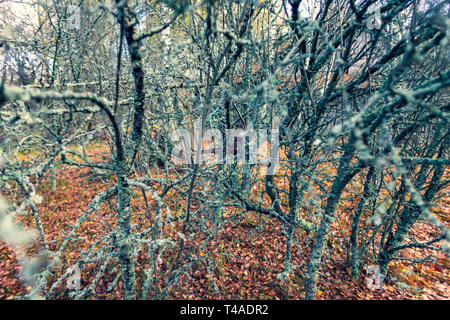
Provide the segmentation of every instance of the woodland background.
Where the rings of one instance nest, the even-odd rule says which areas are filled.
[[[449,246],[449,84],[449,3],[442,0],[173,0],[93,1],[81,0],[25,1],[0,0],[0,299],[449,299]],[[267,130],[279,125],[278,144],[259,145],[266,163],[251,164],[237,159],[223,163],[175,165],[171,134],[181,127],[193,132],[195,120],[202,119],[201,131],[214,128],[225,134],[227,129]],[[366,285],[377,265],[383,282],[380,288]],[[267,174],[270,166],[280,166],[275,175]],[[206,151],[214,141],[202,141]]]

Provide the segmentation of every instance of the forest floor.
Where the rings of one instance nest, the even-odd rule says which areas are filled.
[[[302,299],[304,295],[304,272],[309,250],[312,244],[312,237],[304,232],[296,233],[296,244],[293,249],[292,263],[297,266],[289,277],[283,281],[276,275],[283,271],[286,242],[283,227],[279,222],[249,212],[241,223],[229,222],[210,241],[202,250],[194,241],[204,241],[204,235],[189,241],[186,247],[187,251],[203,259],[193,266],[189,277],[182,275],[178,284],[168,291],[166,298],[171,299]],[[345,267],[346,253],[345,240],[349,238],[341,224],[350,224],[350,213],[356,202],[349,202],[347,209],[344,200],[338,211],[338,220],[333,225],[332,235],[329,239],[318,284],[318,299],[450,299],[450,263],[445,254],[421,249],[409,249],[402,251],[402,257],[409,259],[419,258],[432,254],[436,261],[419,264],[414,264],[407,261],[395,261],[390,268],[389,277],[380,289],[368,289],[365,283],[365,269],[356,280],[352,279],[350,270]],[[38,207],[50,249],[55,250],[97,193],[105,190],[114,183],[112,178],[100,179],[94,176],[91,170],[71,167],[61,167],[57,175],[57,188],[52,190],[49,176],[44,177],[38,191],[45,201]],[[86,240],[71,244],[64,250],[61,267],[53,271],[62,275],[63,265],[66,269],[79,255],[79,250],[88,248],[89,244],[108,232],[114,227],[115,217],[106,205],[86,220],[78,232]],[[15,299],[27,293],[27,287],[20,279],[20,268],[13,250],[5,243],[0,241],[0,299]],[[106,268],[105,275],[99,281],[95,289],[95,298],[100,299],[121,299],[121,282],[113,291],[108,291],[108,284],[117,276],[117,271],[112,264]],[[134,211],[133,223],[143,226],[150,226],[140,194],[134,194],[132,204]],[[412,232],[420,241],[430,240],[439,232],[425,221],[414,224]],[[439,199],[439,206],[433,210],[446,224],[450,225],[450,199],[448,193]],[[94,278],[100,265],[84,265],[81,285],[88,283]],[[170,266],[169,252],[159,264],[159,275],[163,275]],[[142,269],[149,266],[144,257],[140,257],[137,272],[138,281],[142,282],[143,275]],[[165,286],[163,276],[150,287],[150,295],[158,292]],[[67,299],[67,291],[62,287],[55,292],[55,298]],[[37,254],[41,247],[35,243],[28,248],[28,254]],[[34,226],[32,215],[19,219],[30,227]],[[177,228],[164,230],[178,241],[176,229],[182,224],[175,224]],[[356,183],[347,190],[347,196],[360,187]],[[364,261],[364,266],[371,264],[369,254]],[[224,218],[230,217],[235,211],[226,211]]]

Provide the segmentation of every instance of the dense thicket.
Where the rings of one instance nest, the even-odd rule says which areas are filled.
[[[249,211],[267,218],[264,223],[281,223],[285,234],[284,270],[278,276],[287,279],[295,270],[302,272],[306,299],[315,299],[324,253],[334,235],[329,232],[339,213],[345,190],[356,180],[363,186],[352,209],[345,213],[352,224],[342,226],[343,243],[352,276],[357,279],[364,261],[380,266],[382,276],[388,275],[389,266],[408,247],[448,251],[449,234],[444,223],[431,212],[437,197],[449,186],[445,174],[449,161],[449,75],[448,62],[450,28],[449,9],[447,1],[421,0],[323,0],[311,1],[219,0],[58,1],[31,3],[21,8],[9,1],[0,1],[0,64],[2,78],[0,88],[0,185],[5,200],[0,203],[2,213],[0,235],[10,242],[24,244],[28,238],[26,231],[13,230],[12,216],[24,213],[32,215],[46,266],[23,275],[31,286],[29,296],[53,297],[73,270],[55,271],[66,246],[78,252],[76,265],[98,264],[98,273],[89,282],[70,292],[73,298],[89,298],[101,276],[113,265],[117,275],[109,287],[123,286],[123,298],[164,298],[183,274],[189,274],[201,260],[209,259],[200,252],[227,223],[240,223]],[[53,176],[68,166],[89,167],[95,175],[111,182],[105,191],[97,194],[71,230],[57,243],[48,243],[37,206],[42,200],[36,191],[42,177]],[[201,163],[199,151],[183,165],[174,162],[174,132],[180,129],[199,134],[215,128],[225,141],[228,129],[243,129],[251,145],[255,132],[266,134],[271,144],[258,145],[266,161],[249,161],[251,156],[236,156],[236,150],[220,153],[228,160],[221,163]],[[106,205],[114,214],[115,225],[104,226],[107,231],[83,250],[75,244],[83,240],[77,230]],[[409,232],[417,221],[426,221],[438,229],[433,240],[425,242],[415,239]],[[305,236],[310,245],[304,253],[304,266],[292,265],[292,251]],[[134,224],[137,213],[131,202],[139,195],[146,202],[145,222]],[[92,158],[92,145],[109,149],[107,159]],[[154,291],[156,279],[164,279],[164,289]],[[194,150],[199,144],[197,137],[187,143]],[[417,263],[433,259],[432,255],[419,258]]]

